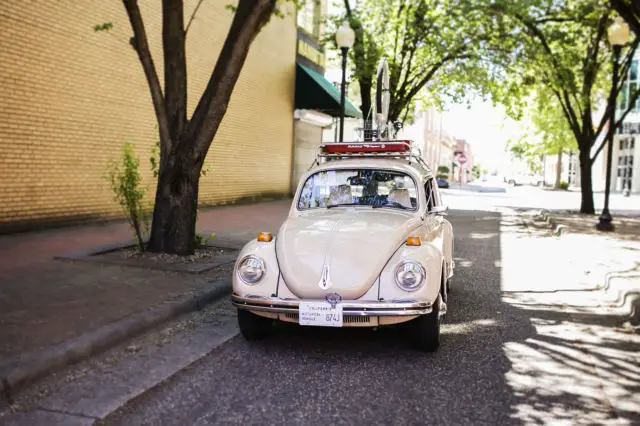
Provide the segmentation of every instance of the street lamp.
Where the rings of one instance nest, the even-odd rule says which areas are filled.
[[[611,175],[613,148],[615,128],[616,90],[618,84],[619,58],[622,46],[626,44],[629,38],[629,26],[618,16],[608,30],[608,38],[613,48],[613,73],[612,84],[609,101],[609,108],[610,112],[608,137],[605,197],[605,204],[596,227],[599,231],[613,231],[614,227],[609,209],[609,200],[611,180]]]
[[[343,142],[344,128],[345,103],[346,79],[346,67],[348,50],[352,47],[355,41],[355,34],[353,30],[346,20],[338,29],[336,33],[336,42],[342,53],[342,77],[341,88],[340,111],[340,137],[339,141]]]

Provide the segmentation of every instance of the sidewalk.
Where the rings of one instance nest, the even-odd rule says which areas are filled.
[[[54,256],[103,245],[118,243],[132,239],[129,227],[125,222],[83,226],[0,236],[0,366],[15,357],[50,346],[126,317],[201,290],[212,281],[229,278],[231,266],[226,265],[216,270],[199,274],[160,271],[88,262],[54,260]],[[217,239],[241,244],[253,238],[257,232],[265,230],[275,232],[288,214],[290,199],[256,204],[213,208],[199,211],[198,231],[206,235],[215,232]]]
[[[549,212],[547,222],[534,211],[503,210],[501,231],[503,295],[509,303],[532,307],[555,307],[567,312],[625,318],[637,322],[640,318],[634,307],[640,294],[640,219],[629,218],[616,220],[616,231],[611,233],[596,231],[591,220],[586,220],[582,215],[557,212]]]

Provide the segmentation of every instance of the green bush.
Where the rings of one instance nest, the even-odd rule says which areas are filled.
[[[119,161],[111,160],[108,166],[106,179],[109,183],[114,194],[114,200],[120,204],[127,219],[133,231],[136,244],[139,250],[144,251],[145,247],[145,240],[148,235],[150,226],[150,214],[144,209],[143,201],[145,190],[141,186],[141,179],[139,171],[139,161],[136,156],[130,143],[125,142],[123,146],[121,156]]]
[[[445,165],[438,166],[437,173],[440,174],[448,175],[450,171],[449,167]]]
[[[560,188],[563,190],[568,190],[569,186],[569,183],[565,181],[561,181],[560,184]]]

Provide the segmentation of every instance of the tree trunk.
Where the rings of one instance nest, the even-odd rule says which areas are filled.
[[[579,155],[580,165],[580,173],[581,179],[580,183],[581,187],[581,204],[580,213],[587,214],[594,214],[595,210],[593,197],[592,178],[592,167],[589,150],[581,146]]]
[[[151,232],[148,250],[152,252],[160,252],[183,255],[193,254],[195,247],[195,227],[197,215],[199,181],[201,165],[193,164],[186,152],[179,152],[167,161],[170,165],[159,172]]]
[[[562,149],[559,149],[558,152],[557,157],[556,172],[556,176],[554,188],[557,190],[561,188],[562,165]]]

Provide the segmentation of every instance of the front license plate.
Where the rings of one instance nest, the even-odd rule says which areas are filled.
[[[299,309],[299,325],[335,327],[343,327],[343,310],[342,305],[338,303],[334,306],[325,302],[300,302]]]

